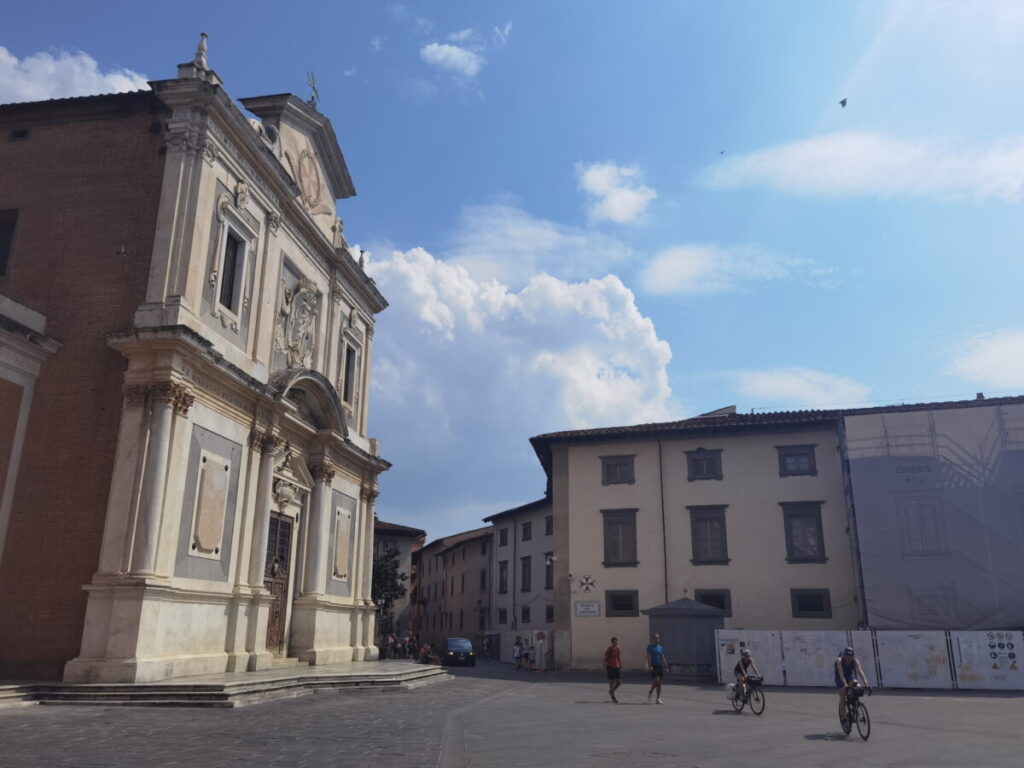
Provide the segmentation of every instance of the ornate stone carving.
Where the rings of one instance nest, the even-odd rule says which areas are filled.
[[[330,463],[323,461],[310,466],[310,472],[314,479],[318,481],[322,481],[329,486],[333,480],[336,472]]]
[[[279,510],[283,511],[292,500],[298,493],[298,487],[282,479],[276,479],[273,484],[273,494],[275,503]]]
[[[300,279],[294,289],[283,288],[278,324],[275,330],[275,348],[285,355],[288,368],[310,367],[316,342],[316,319],[320,308],[322,296],[318,291],[315,283],[307,279]]]
[[[164,381],[150,384],[125,386],[124,391],[125,405],[131,408],[143,407],[148,400],[157,403],[169,404],[178,415],[186,416],[195,399],[194,393],[191,388],[178,382]]]
[[[244,208],[250,199],[250,190],[248,185],[243,181],[238,181],[235,187],[235,207],[240,210]]]
[[[266,219],[267,221],[267,225],[271,232],[276,234],[280,227],[281,223],[281,216],[277,211],[268,212]]]
[[[255,429],[250,433],[249,440],[250,447],[262,453],[275,453],[283,446],[284,442],[281,438],[271,432]]]
[[[148,385],[126,385],[123,391],[126,408],[139,408],[144,406],[148,397],[149,389]]]
[[[364,484],[360,488],[360,496],[366,503],[372,504],[379,495],[379,491],[376,487]]]

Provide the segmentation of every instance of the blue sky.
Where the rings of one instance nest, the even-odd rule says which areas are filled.
[[[1024,389],[1024,320],[1021,316],[1024,110],[1018,97],[1024,6],[1015,2],[566,2],[557,3],[178,3],[173,12],[134,3],[35,3],[8,8],[0,38],[0,101],[13,101],[116,90],[175,75],[175,64],[190,59],[200,30],[209,33],[209,61],[235,98],[288,91],[307,96],[306,71],[316,72],[323,111],[334,123],[359,194],[339,207],[350,242],[369,251],[369,268],[392,305],[378,318],[370,431],[395,467],[381,478],[380,517],[426,528],[432,537],[477,526],[481,517],[542,496],[545,481],[527,438],[546,431],[682,418],[734,403],[742,411],[888,403],[1019,393]]]

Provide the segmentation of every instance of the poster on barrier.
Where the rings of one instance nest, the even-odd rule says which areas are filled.
[[[720,680],[724,684],[735,680],[733,670],[741,655],[742,649],[750,649],[756,665],[763,676],[766,685],[784,685],[782,662],[781,632],[776,630],[735,630],[723,629],[716,631]]]
[[[915,688],[951,689],[953,685],[947,647],[945,631],[877,631],[876,635],[878,646],[878,655],[883,685],[888,688],[898,687]]]
[[[872,642],[872,632],[868,630],[856,630],[850,632],[850,645],[853,646],[871,685],[880,687],[878,667]]]
[[[961,689],[987,689],[1024,690],[1024,673],[1021,669],[1021,653],[1024,648],[1024,633],[1018,631],[995,630],[991,631],[951,631],[951,641],[958,684]]]
[[[846,631],[788,631],[781,631],[781,639],[786,675],[786,684],[792,686],[821,686],[830,687],[834,685],[834,668],[835,660],[847,644],[848,640]]]

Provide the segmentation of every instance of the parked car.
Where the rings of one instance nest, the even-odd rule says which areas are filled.
[[[462,638],[447,638],[444,643],[441,654],[441,664],[444,666],[455,666],[459,665],[468,666],[476,666],[476,656],[472,643],[468,639]]]

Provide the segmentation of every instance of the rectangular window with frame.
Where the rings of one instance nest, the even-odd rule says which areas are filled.
[[[508,623],[507,612],[507,608],[498,608],[498,625],[504,625]]]
[[[350,406],[354,404],[358,371],[358,364],[359,354],[358,349],[349,344],[344,344],[344,350],[341,395],[343,401]]]
[[[604,535],[604,557],[603,566],[608,567],[635,567],[638,563],[637,558],[636,535],[636,509],[620,509],[618,510],[602,510]]]
[[[545,517],[545,535],[548,536],[553,535],[553,515],[549,515]]]
[[[606,593],[606,617],[634,617],[639,615],[638,600],[638,590],[608,590]]]
[[[551,624],[554,620],[554,606],[550,604],[545,606],[545,622]]]
[[[460,577],[460,594],[464,594],[465,592],[465,573],[462,573]]]
[[[635,460],[635,455],[600,456],[602,471],[602,485],[617,484],[633,484],[635,480],[634,464]]]
[[[821,509],[822,501],[811,502],[784,502],[780,503],[783,510],[787,551],[787,561],[791,563],[823,563],[827,561],[823,536]]]
[[[488,551],[488,540],[484,539],[481,543],[481,555],[487,556]]]
[[[529,606],[523,606],[521,609],[521,621],[524,625],[530,623],[531,619],[531,610]]]
[[[686,451],[688,475],[688,481],[709,480],[723,480],[722,457],[723,449],[714,449],[708,450],[699,448],[692,451]]]
[[[686,508],[690,511],[691,521],[692,563],[696,565],[722,565],[729,564],[725,515],[726,506],[691,506]]]
[[[792,617],[797,618],[831,618],[832,615],[829,589],[791,589]]]
[[[243,276],[245,271],[247,244],[246,240],[232,228],[228,227],[225,236],[221,257],[218,281],[218,301],[221,306],[236,315],[240,315]]]
[[[931,491],[903,492],[895,494],[897,516],[901,537],[901,551],[904,558],[940,557],[948,557],[949,553],[944,518],[942,493],[940,489]]]
[[[9,274],[13,251],[14,239],[18,215],[18,211],[13,209],[0,210],[0,277]]]
[[[488,572],[486,568],[482,568],[480,572],[480,591],[486,591],[488,582]]]
[[[732,617],[731,596],[731,592],[727,589],[694,589],[694,600],[719,609],[725,611],[728,617]]]
[[[499,531],[499,546],[508,546],[508,528],[500,528]]]
[[[523,542],[532,540],[532,522],[523,522],[521,525],[521,539]]]
[[[506,594],[508,591],[508,561],[500,561],[498,564],[498,594]]]
[[[780,477],[808,475],[816,475],[815,449],[816,445],[806,445],[776,446],[778,457]]]
[[[521,592],[528,592],[532,590],[531,579],[531,567],[532,559],[530,556],[521,557]]]
[[[553,590],[554,574],[554,556],[553,552],[545,553],[545,581],[544,590]]]
[[[459,614],[459,630],[463,632],[464,626],[464,611],[460,609]]]

